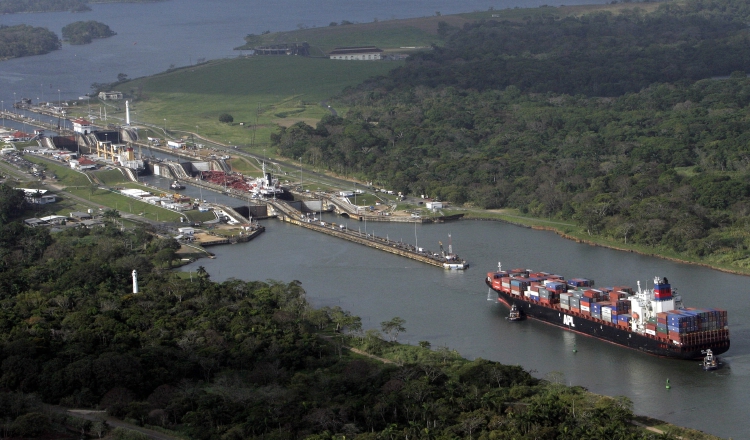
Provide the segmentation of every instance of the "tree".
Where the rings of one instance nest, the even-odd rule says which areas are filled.
[[[381,322],[381,328],[384,333],[390,336],[392,341],[397,341],[398,334],[407,330],[402,324],[405,324],[405,320],[399,317],[395,317],[390,320]]]
[[[219,121],[223,123],[229,124],[233,123],[234,119],[233,118],[230,114],[226,113],[221,113],[223,114],[219,115]]]
[[[34,437],[38,436],[48,428],[49,424],[49,417],[39,412],[31,412],[18,417],[11,426],[11,430],[21,437]]]
[[[119,73],[117,76],[118,83],[119,82],[124,82],[128,80],[128,75],[124,73]]]
[[[104,211],[103,215],[104,219],[109,221],[113,221],[121,217],[120,212],[115,209],[108,209]]]
[[[26,203],[23,191],[14,189],[8,185],[4,184],[0,186],[0,226],[9,221],[13,220],[22,215],[26,207]]]

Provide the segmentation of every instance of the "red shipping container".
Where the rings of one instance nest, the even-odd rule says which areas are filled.
[[[544,298],[540,298],[539,302],[542,304],[549,305],[551,304],[549,300]]]
[[[570,309],[571,311],[580,313],[580,308],[578,307],[571,306]]]

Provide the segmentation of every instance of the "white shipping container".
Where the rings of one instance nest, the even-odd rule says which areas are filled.
[[[645,332],[650,335],[656,336],[656,331],[654,330],[646,329]]]
[[[589,311],[590,313],[590,307],[588,306],[581,305],[580,307],[581,311]]]
[[[568,310],[570,310],[570,305],[568,304],[560,303],[560,308]]]

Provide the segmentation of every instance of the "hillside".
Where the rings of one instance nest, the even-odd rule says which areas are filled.
[[[235,49],[240,50],[248,50],[254,47],[297,42],[307,42],[311,47],[311,56],[323,56],[336,47],[373,45],[381,48],[388,52],[410,52],[417,48],[428,48],[434,45],[441,46],[446,42],[438,32],[441,21],[455,28],[480,20],[505,20],[518,22],[536,18],[552,16],[556,18],[582,15],[605,11],[616,15],[632,7],[622,4],[610,4],[608,5],[588,5],[532,8],[524,9],[515,8],[441,16],[435,16],[405,19],[380,20],[367,23],[333,22],[328,26],[277,32],[267,31],[260,35],[251,34],[245,37],[246,44]],[[638,3],[641,10],[654,10],[656,3]]]
[[[347,91],[337,101],[351,109],[345,118],[327,117],[315,129],[296,125],[272,137],[281,155],[325,163],[331,171],[355,170],[360,179],[410,194],[423,194],[479,208],[513,208],[534,216],[576,221],[584,235],[630,246],[649,253],[668,253],[684,259],[742,272],[750,271],[750,238],[744,226],[750,194],[747,163],[750,83],[744,72],[750,71],[750,39],[746,25],[750,1],[665,3],[651,13],[636,9],[581,16],[534,18],[523,21],[484,21],[458,28],[442,23],[439,31],[447,43],[441,48],[412,56],[403,67]]]
[[[339,63],[328,60],[301,57],[269,56],[215,61],[122,83],[116,86],[127,92],[132,108],[137,112],[139,121],[152,121],[157,127],[163,127],[166,118],[168,131],[198,132],[202,135],[228,144],[247,145],[267,145],[271,134],[278,125],[291,125],[298,122],[305,122],[313,125],[330,111],[321,102],[339,93],[347,86],[353,86],[372,76],[383,75],[404,62],[360,63]],[[221,123],[218,118],[223,112],[233,116],[234,122],[230,124]]]

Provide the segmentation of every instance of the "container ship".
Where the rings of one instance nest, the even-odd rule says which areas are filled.
[[[514,304],[521,314],[565,329],[657,356],[684,359],[702,359],[706,350],[711,350],[715,356],[726,352],[730,346],[727,314],[725,310],[711,309],[684,308],[680,297],[668,282],[667,278],[655,277],[653,289],[642,289],[639,281],[636,290],[626,286],[595,288],[593,280],[581,278],[565,280],[563,276],[523,269],[504,271],[499,263],[497,272],[488,272],[486,280],[487,285],[497,293],[499,301],[511,308]]]

